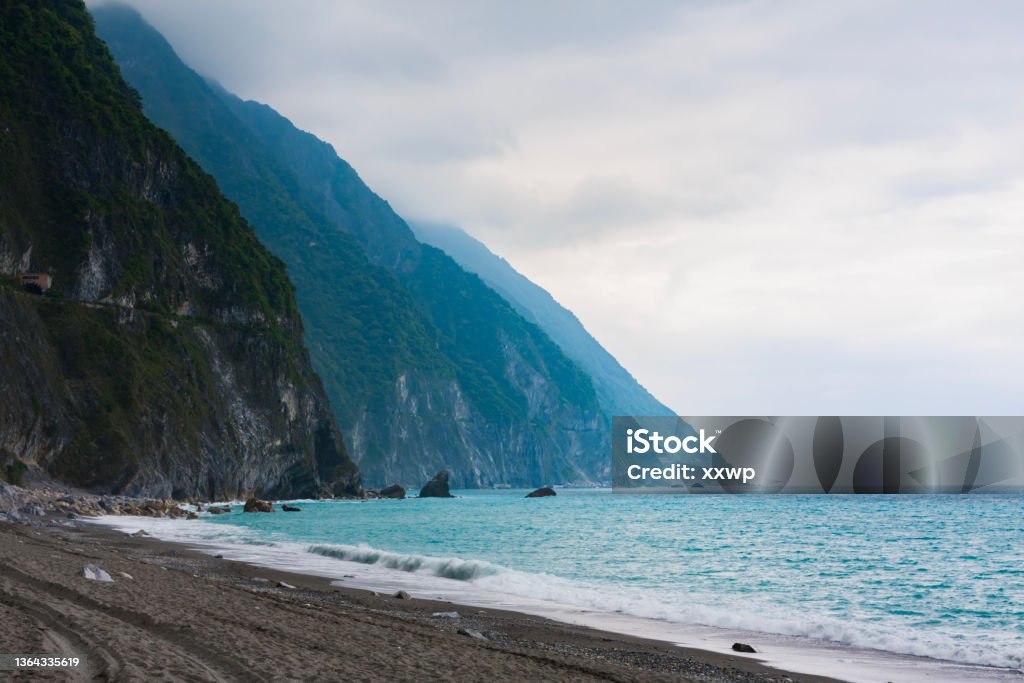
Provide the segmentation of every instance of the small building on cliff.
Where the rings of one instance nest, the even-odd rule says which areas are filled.
[[[21,286],[28,291],[39,293],[45,293],[52,287],[52,278],[48,273],[40,272],[25,272],[18,275]]]

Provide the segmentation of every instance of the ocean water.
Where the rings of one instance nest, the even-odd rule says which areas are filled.
[[[847,496],[713,496],[617,495],[605,490],[561,490],[556,498],[524,499],[525,491],[458,491],[455,499],[302,502],[302,513],[233,514],[151,526],[160,537],[237,550],[235,557],[341,578],[363,568],[380,586],[403,574],[411,587],[425,580],[434,593],[451,586],[450,596],[501,595],[503,605],[556,604],[579,610],[636,618],[655,625],[696,625],[769,634],[976,665],[1024,670],[1024,495]]]

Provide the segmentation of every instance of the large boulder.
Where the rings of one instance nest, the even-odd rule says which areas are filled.
[[[445,470],[439,473],[422,487],[418,497],[453,497],[450,492],[449,487],[449,472]]]
[[[254,497],[250,497],[246,502],[244,506],[244,512],[248,513],[251,512],[275,512],[273,506],[270,502],[257,499]]]
[[[400,484],[394,484],[381,489],[378,493],[379,497],[383,498],[400,499],[404,499],[406,496],[406,491]]]
[[[530,498],[549,497],[558,495],[553,489],[549,487],[542,487],[533,491],[526,495],[526,498]]]

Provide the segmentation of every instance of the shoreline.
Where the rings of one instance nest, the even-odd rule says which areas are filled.
[[[534,599],[480,589],[474,583],[398,569],[382,569],[375,565],[305,553],[298,560],[295,555],[301,548],[240,544],[195,536],[191,538],[174,532],[190,528],[171,521],[137,519],[138,526],[128,518],[107,516],[94,522],[127,533],[142,526],[160,537],[166,529],[174,529],[164,541],[207,555],[217,554],[262,569],[319,578],[338,587],[390,594],[401,589],[417,597],[431,596],[430,602],[469,609],[490,609],[539,619],[571,627],[589,629],[622,638],[653,642],[729,662],[752,661],[772,670],[814,679],[843,680],[859,682],[896,681],[911,683],[938,681],[1024,681],[1024,673],[1016,670],[854,646],[800,637],[652,619]],[[735,653],[730,649],[733,642],[751,643],[758,651],[754,654]]]
[[[0,652],[86,654],[89,670],[77,672],[71,680],[110,677],[192,676],[203,679],[353,678],[363,680],[411,680],[427,678],[467,680],[523,678],[569,680],[803,681],[813,683],[837,680],[772,668],[746,656],[733,656],[559,622],[520,612],[455,604],[416,597],[404,600],[334,584],[331,579],[219,559],[194,548],[149,537],[136,537],[96,524],[65,526],[66,520],[48,519],[55,526],[0,523],[0,546],[18,550],[0,555],[0,623]],[[91,562],[112,575],[114,583],[99,583],[82,578],[82,567]],[[434,613],[458,611],[459,619],[437,618]]]
[[[27,529],[37,542],[67,545],[77,539],[88,546],[107,549],[120,560],[130,557],[141,564],[188,572],[193,580],[209,578],[247,590],[269,591],[283,581],[285,594],[298,589],[312,591],[316,602],[331,603],[323,597],[345,595],[337,600],[404,620],[425,621],[430,628],[457,635],[460,629],[483,633],[483,642],[533,651],[556,652],[651,676],[699,672],[692,680],[844,680],[857,682],[1024,681],[1024,671],[898,653],[793,636],[668,621],[548,599],[529,598],[467,581],[341,558],[328,553],[308,552],[298,543],[239,543],[203,533],[221,526],[204,523],[171,501],[102,497],[71,490],[19,489],[4,486],[0,493],[16,496],[2,507],[31,512],[15,517],[21,526],[7,523],[2,529]],[[758,652],[750,654],[731,651],[733,642],[751,643]],[[435,617],[435,613],[458,611],[459,619],[449,621]],[[390,597],[398,589],[411,594],[412,600],[397,600]],[[196,586],[191,587],[204,603],[211,599]],[[143,538],[132,536],[139,528],[153,534]],[[121,514],[102,514],[114,506]],[[288,648],[277,643],[278,651],[288,654]],[[580,651],[575,644],[585,634]]]

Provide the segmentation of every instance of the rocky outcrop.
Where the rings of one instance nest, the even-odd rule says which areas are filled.
[[[449,489],[449,472],[445,470],[437,474],[420,489],[419,498],[436,497],[448,498],[453,497]]]
[[[253,513],[257,512],[268,513],[276,511],[270,502],[251,497],[245,502],[243,511],[247,513]]]
[[[551,497],[557,495],[555,491],[551,488],[547,487],[541,487],[531,492],[524,497],[529,498]]]
[[[406,490],[400,485],[394,484],[381,489],[378,493],[380,498],[397,499],[404,499],[406,496]]]
[[[106,496],[76,492],[54,486],[44,485],[26,488],[0,483],[0,519],[25,524],[36,524],[46,522],[42,518],[56,516],[73,518],[78,517],[93,517],[103,515],[116,515],[178,519],[195,519],[199,516],[185,507],[182,503],[170,500],[132,498],[121,496]],[[208,510],[213,514],[222,509],[215,506],[209,506]],[[143,530],[134,535],[148,535]],[[228,512],[230,507],[224,506]]]
[[[144,118],[136,94],[123,82],[81,2],[63,2],[48,10],[5,5],[0,12],[6,43],[0,58],[0,92],[0,357],[0,445],[28,467],[43,470],[59,480],[97,492],[156,498],[229,499],[249,492],[276,498],[361,494],[358,470],[346,454],[326,397],[303,346],[303,327],[284,265],[270,254],[212,180],[164,133]],[[52,274],[55,286],[46,296],[24,294],[11,276],[25,268]]]
[[[294,506],[286,504],[282,504],[281,511],[288,512],[301,512],[301,508]]]

